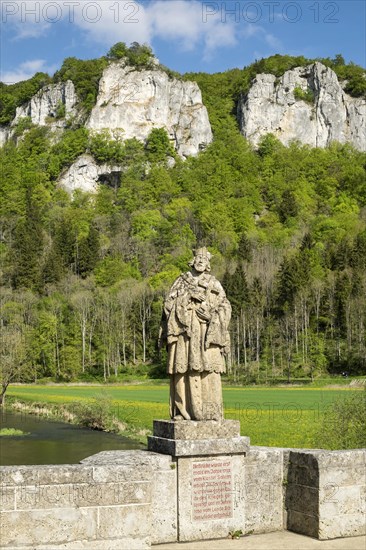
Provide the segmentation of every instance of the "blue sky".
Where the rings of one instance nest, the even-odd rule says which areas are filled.
[[[149,43],[162,63],[181,73],[193,71],[216,72],[247,65],[255,60],[277,53],[310,57],[333,57],[340,52],[347,60],[366,66],[366,4],[365,0],[302,0],[292,1],[270,0],[241,1],[171,0],[24,0],[1,0],[1,43],[0,76],[2,81],[10,83],[29,78],[38,70],[52,73],[60,67],[64,58],[73,56],[84,59],[98,57],[106,53],[111,46],[118,41]]]

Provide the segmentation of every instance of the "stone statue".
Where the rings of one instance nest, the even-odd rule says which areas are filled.
[[[179,276],[171,288],[165,302],[162,321],[160,342],[166,341],[168,353],[168,372],[170,376],[170,416],[175,420],[215,420],[220,421],[223,417],[221,374],[226,371],[225,356],[230,348],[230,339],[228,330],[231,314],[231,306],[219,281],[210,274],[210,254],[205,247],[196,250],[194,260],[190,262],[191,270]]]

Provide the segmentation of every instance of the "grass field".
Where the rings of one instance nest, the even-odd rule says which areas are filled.
[[[262,445],[288,447],[311,448],[317,447],[316,434],[323,416],[332,402],[340,396],[348,394],[351,390],[347,388],[317,388],[297,387],[287,388],[224,387],[223,392],[225,412],[225,418],[240,420],[241,434],[250,437],[252,445]],[[9,387],[7,396],[24,401],[72,406],[76,401],[90,401],[106,396],[113,402],[113,412],[115,416],[135,430],[143,432],[151,430],[153,419],[163,419],[169,417],[168,405],[169,389],[167,385],[137,385],[96,386],[66,385],[44,386],[24,385]]]

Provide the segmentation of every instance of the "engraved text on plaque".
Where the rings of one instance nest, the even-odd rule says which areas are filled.
[[[216,460],[197,462],[193,462],[192,467],[192,521],[203,521],[216,519],[229,518],[233,516],[232,466],[231,459]]]

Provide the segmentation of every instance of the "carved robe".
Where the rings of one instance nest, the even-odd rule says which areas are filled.
[[[168,372],[171,376],[171,414],[172,418],[181,416],[186,419],[212,419],[219,420],[222,416],[222,395],[220,374],[226,370],[224,353],[228,351],[230,343],[228,329],[231,313],[231,306],[220,283],[214,277],[207,273],[194,277],[190,271],[179,277],[172,286],[164,306],[165,326],[168,354]]]

